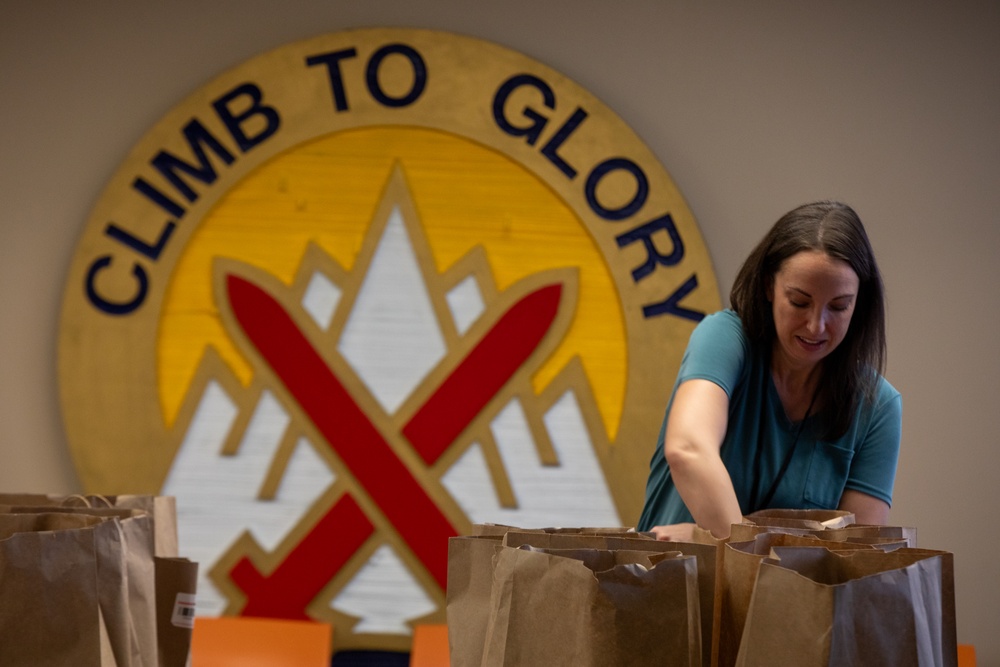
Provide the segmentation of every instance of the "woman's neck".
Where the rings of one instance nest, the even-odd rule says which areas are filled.
[[[802,365],[788,363],[779,350],[774,350],[772,354],[770,366],[772,380],[777,390],[788,418],[793,421],[799,421],[805,417],[814,403],[814,399],[818,394],[822,372],[822,364]]]

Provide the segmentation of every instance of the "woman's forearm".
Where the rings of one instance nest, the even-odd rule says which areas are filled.
[[[665,432],[664,453],[675,485],[682,499],[698,525],[720,538],[729,537],[731,524],[741,522],[742,516],[730,476],[719,455],[728,424],[728,396],[720,386],[707,380],[693,379],[681,384],[675,393]]]
[[[742,521],[742,513],[729,475],[721,459],[708,453],[699,452],[683,447],[666,447],[672,478],[679,494],[698,525],[708,530],[717,538],[728,538],[732,524]]]

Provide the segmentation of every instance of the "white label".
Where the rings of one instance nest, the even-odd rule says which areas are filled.
[[[192,629],[194,625],[195,611],[195,595],[186,593],[178,593],[176,597],[171,621],[174,626]]]

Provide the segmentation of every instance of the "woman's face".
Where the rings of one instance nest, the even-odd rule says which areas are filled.
[[[775,353],[781,354],[783,361],[792,367],[807,368],[814,366],[833,351],[843,340],[848,330],[855,306],[859,288],[859,278],[849,264],[819,251],[802,251],[785,260],[773,278],[768,295],[771,302],[776,334]]]

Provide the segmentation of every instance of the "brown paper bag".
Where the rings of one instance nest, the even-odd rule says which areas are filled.
[[[696,558],[675,553],[598,550],[540,550],[527,546],[519,548],[503,547],[496,553],[489,620],[482,665],[546,665],[602,666],[607,665],[681,665],[695,667],[701,663],[701,637]]]
[[[917,548],[917,529],[913,527],[856,524],[841,529],[829,530],[817,536],[825,540],[854,542],[875,544],[884,543],[888,544],[893,542],[904,543],[909,548]]]
[[[821,546],[828,545],[832,548],[848,550],[874,550],[873,546],[842,542],[834,543],[825,542],[816,537],[795,535],[784,533],[759,533],[751,541],[729,542],[720,551],[716,582],[715,602],[716,612],[712,642],[712,664],[721,667],[730,667],[735,664],[757,575],[761,562],[771,554],[772,548],[783,546]]]
[[[526,529],[502,524],[485,523],[472,525],[472,535],[453,538],[449,540],[446,610],[451,664],[455,667],[480,667],[489,613],[489,602],[492,584],[494,554],[501,544],[503,536],[511,531],[536,535],[577,533],[592,535],[607,534],[640,535],[627,528],[542,528]]]
[[[622,527],[549,527],[531,528],[519,527],[502,524],[484,523],[472,525],[472,536],[501,536],[511,531],[537,533],[595,535],[635,535],[652,538],[651,533],[639,533],[634,528]]]
[[[154,528],[152,518],[145,511],[110,507],[66,506],[14,506],[0,505],[0,514],[69,514],[95,516],[104,520],[118,522],[122,539],[120,546],[125,565],[122,581],[127,591],[127,603],[124,613],[127,620],[128,644],[131,664],[139,666],[152,667],[157,664],[156,599],[153,553],[154,545]],[[121,629],[127,627],[120,622],[114,627]],[[123,645],[116,642],[115,647]]]
[[[673,551],[696,557],[703,658],[702,664],[707,666],[710,661],[717,547],[719,542],[705,532],[706,539],[692,543],[676,543],[658,542],[650,534],[619,527],[541,528],[527,529],[498,524],[477,524],[473,526],[473,536],[453,538],[449,544],[449,567],[447,593],[447,608],[449,643],[452,666],[480,665],[489,613],[489,601],[492,583],[493,558],[501,543],[513,546],[529,545],[540,548],[559,549],[649,550],[658,552]]]
[[[762,525],[751,523],[734,524],[731,529],[730,542],[740,542],[752,540],[757,535],[770,532],[813,537],[828,541],[849,542],[877,545],[881,544],[883,549],[889,549],[898,546],[917,547],[916,528],[908,527],[865,525],[855,524],[833,529],[827,528],[810,528],[793,525],[779,525],[775,522]]]
[[[543,533],[529,533],[510,531],[503,538],[503,546],[518,547],[525,545],[543,549],[580,549],[631,550],[665,552],[678,552],[696,558],[700,616],[700,623],[702,631],[702,664],[707,667],[711,660],[711,644],[714,621],[714,604],[716,565],[718,541],[713,538],[705,543],[694,543],[658,541],[648,535],[639,533],[614,533],[576,534],[559,532]]]
[[[903,665],[952,666],[957,664],[953,591],[953,556],[947,552],[901,549],[888,553],[875,550],[837,552],[821,547],[775,547],[772,556],[761,562],[736,664],[740,667],[761,667],[779,664],[793,664],[804,667],[867,665]]]
[[[176,499],[171,496],[133,495],[105,496],[110,503],[112,507],[143,510],[152,517],[154,526],[154,555],[158,557],[175,558],[179,556],[179,548],[176,505]]]
[[[155,536],[155,555],[165,557],[178,557],[178,538],[175,497],[170,496],[134,495],[115,495],[109,496],[93,494],[89,495],[76,494],[70,495],[61,495],[22,493],[0,493],[0,505],[60,507],[117,508],[142,510],[153,517]]]
[[[756,511],[744,517],[745,521],[762,526],[782,526],[816,530],[841,528],[855,523],[856,519],[853,513],[843,510],[802,509],[784,509],[774,508]]]
[[[525,532],[518,529],[513,529],[501,536],[502,545],[516,548],[526,545],[543,549],[607,549],[616,548],[640,550],[639,544],[658,551],[667,550],[661,546],[669,543],[658,543],[655,539],[638,536],[633,532],[631,537],[614,534],[590,534],[539,532]],[[610,544],[622,545],[618,547],[609,547]]]
[[[61,514],[9,514],[0,516],[0,663],[6,667],[36,667],[74,665],[132,667],[124,557],[120,523],[98,517]]]
[[[468,665],[480,666],[488,619],[493,570],[493,556],[503,542],[515,547],[526,544],[542,548],[635,549],[633,541],[643,541],[642,549],[657,551],[676,551],[697,557],[699,605],[701,611],[703,664],[709,665],[712,632],[715,571],[718,540],[710,537],[702,543],[677,543],[657,542],[649,533],[639,533],[627,528],[552,528],[526,529],[497,524],[478,524],[473,526],[473,536],[452,538],[449,545],[447,600],[448,632],[451,664],[460,667]]]
[[[502,546],[502,534],[453,537],[449,539],[446,597],[446,610],[450,660],[452,667],[480,667],[490,612],[489,603],[492,585],[494,553]]]
[[[194,622],[198,564],[187,559],[155,557],[157,639],[158,661],[159,667],[185,667],[190,653],[191,638]]]
[[[157,613],[157,593],[156,557],[170,558],[187,564],[173,566],[175,571],[190,570],[197,571],[197,564],[178,558],[178,536],[175,498],[167,496],[141,495],[59,495],[20,493],[0,493],[0,512],[38,512],[86,513],[105,518],[118,517],[128,548],[126,552],[127,581],[129,589],[129,616],[132,622],[130,643],[133,662],[138,665],[157,665],[159,635]],[[194,583],[187,583],[184,575],[185,594],[194,594]],[[189,635],[186,642],[182,639],[185,652],[189,641]]]
[[[156,587],[154,557],[154,527],[152,517],[144,512],[137,510],[112,510],[131,514],[116,518],[122,529],[131,631],[131,639],[133,643],[133,664],[148,667],[156,667],[158,660],[156,622]]]

